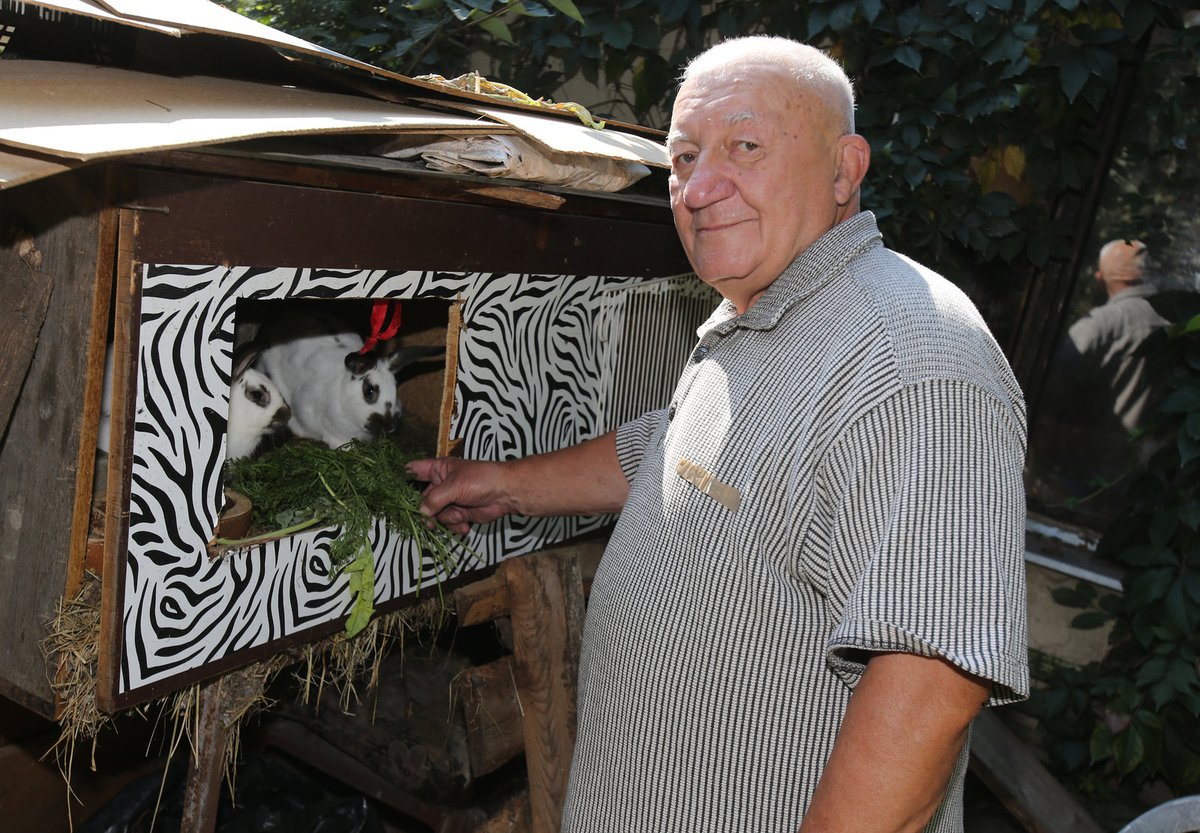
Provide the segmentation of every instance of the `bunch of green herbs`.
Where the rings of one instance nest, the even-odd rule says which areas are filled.
[[[374,611],[374,559],[369,536],[376,519],[383,519],[391,532],[414,542],[434,561],[440,573],[447,573],[455,566],[459,552],[467,550],[460,539],[419,512],[421,495],[408,474],[406,464],[413,458],[387,437],[366,441],[356,440],[335,449],[311,442],[288,443],[254,458],[241,458],[228,462],[225,485],[245,495],[251,501],[254,536],[237,540],[218,539],[217,544],[229,547],[246,546],[316,526],[338,526],[341,531],[329,549],[334,570],[346,573],[354,601],[344,629],[352,637],[366,626]]]

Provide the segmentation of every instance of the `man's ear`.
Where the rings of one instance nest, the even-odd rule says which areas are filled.
[[[860,185],[868,170],[870,161],[870,144],[859,134],[850,134],[841,137],[838,141],[837,160],[837,167],[834,186],[836,199],[839,206],[845,206],[857,197]]]

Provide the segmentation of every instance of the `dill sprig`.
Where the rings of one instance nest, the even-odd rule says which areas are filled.
[[[237,540],[217,539],[222,546],[243,546],[317,525],[337,525],[341,530],[329,549],[334,569],[347,573],[354,602],[346,624],[346,633],[352,636],[364,628],[374,611],[374,559],[369,537],[375,518],[383,519],[391,532],[416,542],[444,573],[455,566],[458,550],[469,552],[460,539],[419,512],[421,495],[407,473],[406,464],[413,458],[391,440],[384,438],[367,441],[356,440],[334,449],[316,443],[300,442],[283,445],[258,457],[230,460],[226,472],[226,485],[250,498],[253,527],[264,534]]]

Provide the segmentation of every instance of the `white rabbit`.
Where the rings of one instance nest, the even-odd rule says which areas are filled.
[[[292,411],[286,399],[269,377],[249,366],[258,358],[254,350],[248,350],[236,359],[230,391],[227,437],[227,460],[250,456],[269,435],[282,429],[292,417]]]
[[[378,437],[392,430],[402,410],[397,394],[396,380],[390,368],[379,364],[373,351],[360,355],[364,340],[335,315],[295,311],[290,316],[269,321],[260,332],[262,347],[257,367],[273,381],[292,408],[291,432],[297,436],[319,441],[335,448],[354,439]]]

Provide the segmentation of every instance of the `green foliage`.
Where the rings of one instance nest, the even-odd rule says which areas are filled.
[[[872,168],[864,185],[863,206],[875,212],[888,243],[965,285],[1004,341],[1013,332],[1017,296],[1031,274],[1070,251],[1071,224],[1060,221],[1065,196],[1082,192],[1094,178],[1102,121],[1123,69],[1139,66],[1148,91],[1137,95],[1117,160],[1116,203],[1101,219],[1113,237],[1137,231],[1158,253],[1169,250],[1173,217],[1195,215],[1176,203],[1193,200],[1200,181],[1193,158],[1200,135],[1200,27],[1184,25],[1192,0],[814,0],[575,0],[410,0],[225,0],[244,13],[365,60],[409,74],[435,72],[450,77],[472,69],[538,97],[564,99],[563,84],[581,79],[595,86],[600,99],[580,101],[600,117],[613,114],[666,128],[679,70],[690,58],[721,37],[759,32],[790,36],[821,46],[843,62],[859,93],[858,130],[872,142]],[[486,56],[492,66],[468,66]]]
[[[523,21],[557,16],[569,24],[579,25],[584,20],[573,0],[416,0],[248,0],[218,0],[231,9],[273,27],[366,62],[409,75],[435,73],[450,76],[466,72],[467,55],[474,49],[491,41],[512,45],[521,33]]]
[[[244,546],[263,539],[319,525],[339,527],[339,533],[330,546],[330,559],[335,569],[347,573],[353,604],[345,626],[350,637],[365,627],[374,611],[374,560],[369,536],[378,518],[395,534],[416,541],[421,550],[432,557],[439,570],[448,571],[455,563],[456,554],[464,545],[441,526],[427,526],[427,518],[419,512],[420,493],[407,476],[406,465],[410,458],[389,438],[369,441],[355,441],[336,449],[304,442],[285,445],[254,458],[241,458],[229,462],[225,485],[247,496],[253,506],[253,524],[265,534],[238,541],[217,541],[224,546]]]
[[[1073,624],[1083,628],[1112,623],[1109,651],[1102,661],[1081,669],[1059,668],[1047,687],[1035,693],[1031,706],[1051,738],[1052,761],[1081,790],[1098,795],[1121,794],[1129,801],[1148,783],[1161,778],[1180,794],[1200,790],[1200,452],[1200,294],[1162,293],[1151,302],[1173,324],[1145,346],[1157,373],[1168,375],[1170,391],[1158,410],[1156,423],[1141,440],[1158,448],[1133,491],[1130,506],[1103,534],[1098,555],[1124,567],[1122,595],[1103,595],[1087,584],[1054,593],[1056,602],[1082,610]]]

